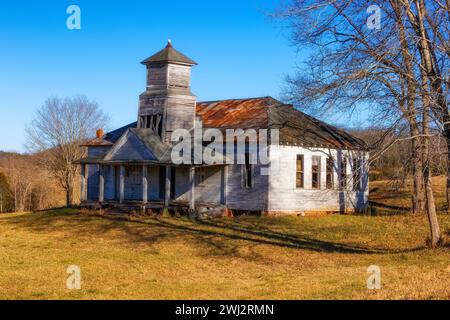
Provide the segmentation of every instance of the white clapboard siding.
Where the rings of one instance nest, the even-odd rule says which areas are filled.
[[[366,207],[368,199],[368,171],[366,167],[363,167],[361,178],[363,189],[360,191],[352,191],[352,171],[351,165],[354,157],[361,157],[367,163],[367,154],[354,151],[349,151],[345,150],[341,151],[323,148],[307,148],[295,146],[271,146],[270,151],[271,163],[278,163],[278,168],[272,165],[271,173],[269,177],[269,188],[268,192],[269,198],[268,211],[318,211],[361,210]],[[321,156],[320,190],[312,189],[312,177],[311,162],[312,156]],[[329,191],[326,187],[326,158],[331,156],[335,159],[334,174],[334,188]],[[304,155],[304,188],[296,188],[296,159],[298,154]],[[339,183],[340,179],[338,174],[341,164],[340,160],[343,156],[347,157],[347,187],[344,191],[339,189]]]

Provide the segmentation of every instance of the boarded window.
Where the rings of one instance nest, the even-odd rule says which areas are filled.
[[[361,190],[361,164],[362,164],[361,160],[357,159],[354,159],[353,162],[353,166],[352,170],[353,176],[353,189],[354,191],[358,191]]]
[[[205,181],[205,168],[203,167],[197,167],[195,171],[195,175],[196,185],[200,185],[200,186],[204,185]]]
[[[334,187],[334,160],[332,157],[328,157],[327,159],[326,168],[326,188],[329,189],[333,189]]]
[[[320,175],[321,157],[319,156],[312,156],[312,188],[315,189],[320,189]]]
[[[345,189],[347,185],[347,160],[344,156],[342,159],[340,170],[340,187],[341,189]]]
[[[302,155],[297,155],[296,162],[296,188],[304,188],[304,156]]]
[[[249,188],[253,187],[253,166],[250,162],[250,155],[247,151],[245,154],[245,162],[243,168],[243,185],[245,188]]]

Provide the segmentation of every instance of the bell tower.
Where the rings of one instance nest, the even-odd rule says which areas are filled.
[[[165,48],[142,62],[147,68],[147,82],[146,91],[140,95],[139,103],[138,122],[138,128],[150,128],[156,132],[164,142],[170,142],[171,134],[175,129],[185,129],[190,130],[194,127],[196,102],[196,96],[191,93],[190,86],[190,81],[191,67],[198,64],[172,47],[170,40]]]

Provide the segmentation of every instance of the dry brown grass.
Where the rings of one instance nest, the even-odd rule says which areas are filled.
[[[411,205],[411,198],[412,180],[406,180],[406,184],[400,187],[396,184],[389,181],[374,181],[370,182],[370,200],[385,205],[396,207],[398,207],[398,210],[391,210],[390,214],[409,212]],[[436,204],[438,211],[442,212],[445,211],[445,200],[446,192],[445,194],[446,176],[438,176],[432,178]]]
[[[75,210],[55,210],[46,212],[27,214],[11,214],[0,216],[0,298],[13,299],[307,299],[381,299],[448,299],[450,295],[450,250],[444,248],[433,250],[423,248],[428,231],[425,216],[376,216],[279,217],[220,219],[201,222],[180,218],[166,218],[162,219],[140,218],[123,219],[116,216],[96,216],[83,214]],[[80,266],[82,274],[82,289],[77,291],[66,290],[66,268],[73,264]],[[382,289],[377,292],[366,289],[367,267],[373,264],[380,266],[382,271]],[[440,221],[444,229],[450,229],[450,217],[441,215]]]

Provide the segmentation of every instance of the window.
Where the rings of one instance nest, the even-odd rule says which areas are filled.
[[[161,126],[162,115],[158,114],[154,114],[156,115],[149,115],[141,116],[140,119],[140,127],[143,128],[149,128],[151,129],[160,136],[161,136],[162,132],[162,124]]]
[[[353,190],[356,191],[362,190],[361,189],[361,160],[355,159],[353,161],[353,166],[352,170],[353,176]]]
[[[297,155],[296,164],[296,188],[304,188],[304,156],[302,155]]]
[[[245,154],[245,162],[243,168],[243,185],[245,188],[249,188],[253,187],[253,166],[250,162],[250,155],[247,151]]]
[[[333,189],[334,187],[334,160],[332,157],[328,157],[327,159],[326,168],[326,188],[329,189]]]
[[[205,182],[205,167],[197,167],[195,171],[195,175],[196,185],[201,186],[203,186]]]
[[[319,156],[312,156],[312,188],[315,189],[320,189],[320,167],[321,157]]]
[[[345,189],[347,185],[347,160],[344,156],[342,159],[340,170],[340,189]]]
[[[127,181],[128,183],[136,185],[141,183],[142,182],[142,178],[141,169],[139,166],[126,166],[125,169],[125,176],[127,179]]]

